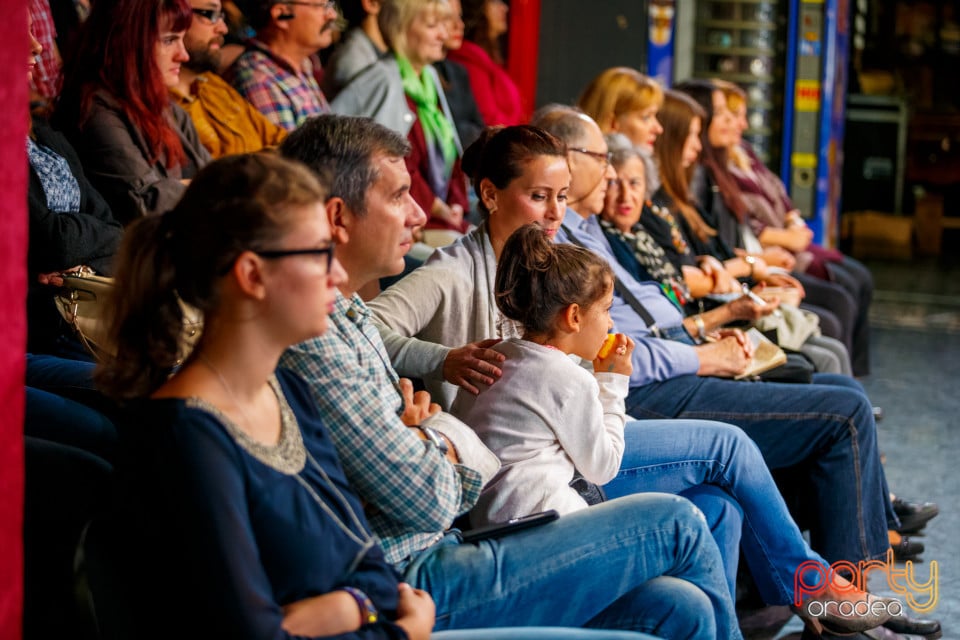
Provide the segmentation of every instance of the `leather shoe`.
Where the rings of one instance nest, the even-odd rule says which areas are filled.
[[[901,605],[897,599],[871,595],[867,595],[868,602],[872,604],[882,603],[886,606],[878,608],[871,606],[867,614],[859,615],[844,615],[840,613],[842,609],[833,604],[829,604],[822,600],[814,599],[806,600],[801,607],[791,606],[792,610],[803,620],[805,627],[820,635],[831,633],[839,635],[852,634],[869,630],[880,626],[892,618],[889,610],[894,602]],[[810,606],[818,602],[822,603],[820,615],[815,615],[810,612]]]
[[[913,618],[906,615],[892,616],[886,623],[885,622],[882,626],[898,634],[908,634],[912,636],[924,638],[927,640],[936,640],[942,637],[940,621],[936,620]]]
[[[912,540],[906,536],[902,536],[895,531],[890,530],[888,533],[891,547],[893,551],[895,561],[899,562],[903,562],[915,560],[925,549],[924,543]]]
[[[928,502],[918,503],[909,501],[896,497],[892,502],[894,511],[900,521],[901,525],[897,530],[900,534],[918,533],[928,522],[939,514],[939,508],[936,503]]]

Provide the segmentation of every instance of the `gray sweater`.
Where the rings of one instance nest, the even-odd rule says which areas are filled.
[[[496,262],[486,225],[482,224],[451,245],[437,249],[426,262],[368,303],[393,365],[401,376],[422,378],[435,401],[448,410],[459,388],[442,380],[442,369],[445,358],[451,349],[482,339],[520,337],[520,326],[502,315],[493,303]]]

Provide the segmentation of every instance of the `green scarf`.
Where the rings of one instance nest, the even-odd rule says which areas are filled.
[[[430,74],[425,69],[418,77],[411,64],[404,56],[397,54],[396,57],[405,94],[413,100],[417,107],[417,116],[423,128],[428,145],[436,144],[443,155],[447,177],[451,172],[458,153],[452,125],[438,105],[437,89]]]

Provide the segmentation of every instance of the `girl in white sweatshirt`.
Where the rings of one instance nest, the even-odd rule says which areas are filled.
[[[606,262],[587,250],[570,244],[554,244],[537,224],[520,227],[506,242],[498,264],[495,285],[497,307],[505,316],[523,326],[523,337],[505,340],[492,347],[505,355],[500,380],[475,395],[461,391],[451,411],[476,430],[484,442],[502,461],[501,469],[484,491],[470,518],[473,526],[502,521],[551,508],[565,514],[588,506],[570,483],[577,469],[588,481],[601,485],[611,480],[619,471],[624,448],[625,400],[627,396],[633,341],[618,333],[602,358],[599,354],[613,325],[609,313],[613,295],[613,274]]]

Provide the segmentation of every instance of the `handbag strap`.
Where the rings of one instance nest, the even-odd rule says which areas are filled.
[[[641,318],[655,337],[661,338],[661,331],[652,315],[614,271],[614,289]],[[565,225],[560,226],[573,243],[585,249],[590,249]]]

